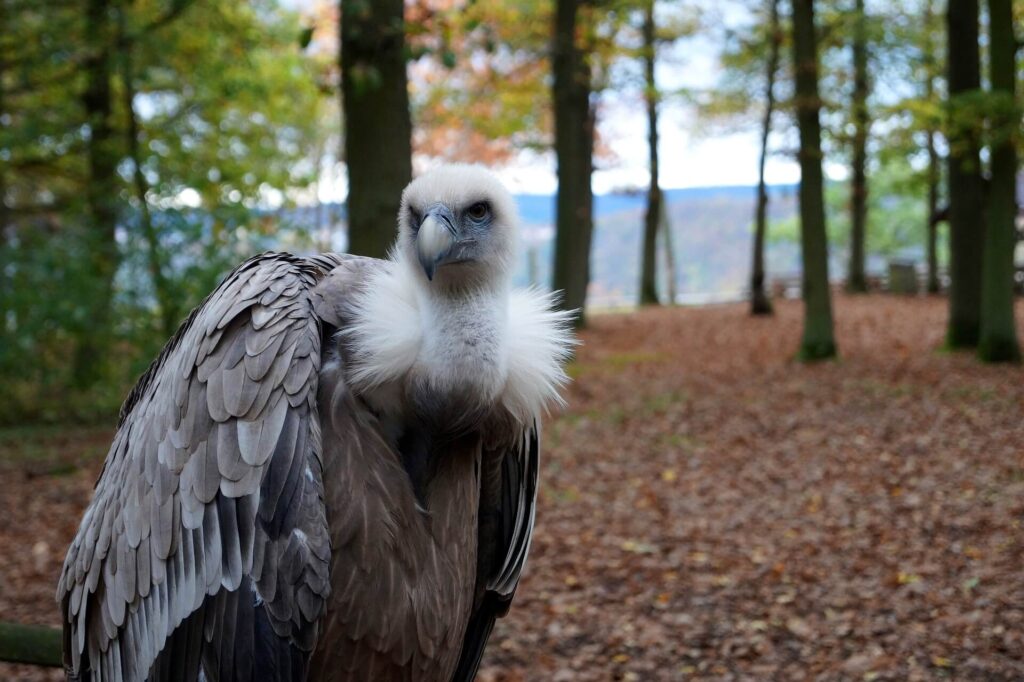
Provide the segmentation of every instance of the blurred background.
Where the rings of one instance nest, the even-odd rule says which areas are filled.
[[[563,291],[565,308],[579,309],[583,347],[571,366],[570,410],[553,419],[532,568],[509,619],[499,624],[482,677],[489,679],[1024,679],[1024,539],[1024,385],[1020,354],[1024,175],[1020,174],[1024,3],[1014,0],[106,0],[0,0],[0,513],[0,619],[57,626],[52,587],[109,443],[120,401],[186,314],[240,261],[263,250],[344,251],[383,257],[393,237],[400,191],[414,175],[444,161],[486,163],[515,194],[523,227],[516,283]],[[0,664],[0,676],[44,680],[54,671]]]

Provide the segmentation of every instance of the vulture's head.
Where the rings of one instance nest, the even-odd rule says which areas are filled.
[[[494,175],[480,166],[456,164],[439,167],[424,174],[408,185],[403,194],[399,217],[399,238],[397,247],[402,258],[421,272],[430,286],[445,288],[460,288],[473,285],[501,284],[509,277],[515,253],[517,222],[515,205],[511,196]]]

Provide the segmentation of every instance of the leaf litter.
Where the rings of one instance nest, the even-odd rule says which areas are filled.
[[[841,360],[806,366],[793,360],[802,325],[800,303],[781,301],[773,318],[750,318],[742,304],[593,316],[571,371],[570,408],[545,424],[542,489],[531,556],[511,613],[496,626],[480,674],[484,682],[531,680],[1021,680],[1024,672],[1024,369],[982,366],[969,354],[941,352],[947,306],[942,298],[836,297],[836,332]],[[63,554],[87,502],[102,461],[80,455],[88,439],[64,438],[45,462],[20,456],[16,445],[0,440],[0,548],[0,612],[6,620],[58,625],[53,596]],[[58,671],[0,664],[0,678],[21,680],[62,679]]]

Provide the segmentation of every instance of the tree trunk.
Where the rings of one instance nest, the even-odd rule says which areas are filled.
[[[991,184],[988,196],[988,219],[984,239],[979,348],[979,357],[986,362],[1020,362],[1021,354],[1015,330],[1013,281],[1014,275],[1014,252],[1016,244],[1016,187],[1017,161],[1013,140],[1015,129],[1020,124],[1020,111],[1015,101],[1015,58],[1016,44],[1013,28],[1012,0],[988,0],[990,33],[990,79],[995,113],[989,123],[991,138]]]
[[[7,231],[10,215],[6,200],[7,196],[7,169],[8,163],[0,164],[0,240],[7,240]],[[5,76],[6,66],[5,59],[0,58],[0,120],[5,119],[6,109],[6,101]],[[6,3],[0,1],[0,26],[7,26]],[[4,271],[0,276],[0,283],[7,277]],[[6,271],[5,263],[0,263],[0,268]]]
[[[347,201],[349,253],[381,258],[385,256],[395,237],[401,193],[411,179],[411,126],[407,83],[404,27],[404,0],[341,0],[341,46],[340,51],[345,140],[344,149],[349,189]]]
[[[865,248],[868,188],[866,175],[867,155],[867,141],[869,130],[867,103],[868,94],[866,21],[865,17],[864,0],[856,0],[855,11],[855,24],[852,51],[854,70],[854,88],[852,102],[854,130],[851,175],[851,236],[849,268],[847,286],[849,291],[859,293],[868,291],[865,273]]]
[[[119,262],[119,254],[115,236],[116,228],[118,187],[116,169],[118,159],[111,119],[112,109],[110,51],[109,0],[89,0],[86,7],[85,42],[89,54],[83,65],[86,75],[86,86],[82,98],[83,109],[89,132],[86,147],[89,175],[85,198],[88,211],[88,231],[86,241],[95,288],[91,293],[87,326],[81,330],[73,364],[73,383],[81,389],[93,384],[102,376],[106,362],[105,346],[109,338],[114,280]]]
[[[821,104],[818,92],[818,72],[813,0],[792,0],[793,14],[793,61],[795,72],[795,103],[800,137],[799,156],[801,179],[799,191],[804,311],[804,329],[799,355],[804,361],[813,361],[836,356],[828,272],[828,254],[823,192],[823,180],[819,112]]]
[[[940,285],[938,277],[938,262],[937,241],[938,223],[939,159],[935,144],[936,131],[930,130],[927,133],[927,147],[929,163],[928,169],[927,226],[927,293],[936,294],[940,292]]]
[[[928,194],[927,201],[927,291],[931,294],[939,293],[937,241],[940,170],[940,161],[935,144],[937,132],[930,124],[927,133],[928,166],[927,175]],[[934,23],[933,0],[927,0],[925,6],[924,25],[927,37],[925,51],[926,67],[927,71],[925,79],[925,98],[930,103],[935,95],[935,46],[931,36]]]
[[[770,315],[774,312],[765,288],[765,244],[767,225],[767,211],[769,199],[765,177],[765,168],[768,152],[768,144],[775,104],[775,82],[779,64],[782,39],[778,5],[778,0],[768,0],[770,20],[770,44],[766,70],[765,93],[765,108],[762,120],[758,174],[757,202],[756,206],[751,275],[751,315]]]
[[[979,337],[982,246],[984,231],[983,189],[980,170],[978,126],[964,112],[963,96],[976,92],[980,88],[979,63],[978,0],[950,0],[947,8],[948,54],[948,84],[951,118],[949,128],[948,180],[949,194],[950,264],[950,307],[947,342],[951,348],[976,347]]]
[[[135,91],[132,49],[133,42],[126,40],[125,21],[126,6],[118,9],[119,52],[121,73],[123,105],[126,119],[125,135],[127,152],[133,166],[133,186],[139,210],[139,226],[146,244],[148,265],[160,316],[162,334],[168,338],[174,334],[180,321],[177,300],[167,280],[158,236],[153,223],[147,196],[149,188],[142,167],[138,141],[140,131],[137,117],[134,109]]]
[[[655,78],[655,55],[656,51],[655,38],[654,0],[646,0],[643,28],[643,58],[645,70],[645,95],[648,124],[649,165],[650,177],[645,218],[640,288],[640,305],[655,305],[659,303],[657,287],[657,236],[661,213],[662,197],[659,182],[657,112],[658,96]]]
[[[554,252],[553,275],[554,288],[563,292],[561,305],[566,309],[578,311],[577,324],[582,326],[585,320],[584,309],[590,269],[589,261],[592,232],[592,197],[591,180],[593,147],[594,115],[590,105],[591,77],[588,60],[575,39],[579,10],[583,3],[578,0],[557,0],[553,46],[553,88],[556,154],[559,186],[556,205],[557,223]]]

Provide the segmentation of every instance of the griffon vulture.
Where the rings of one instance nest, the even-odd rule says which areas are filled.
[[[494,621],[508,610],[530,546],[537,488],[540,417],[567,380],[562,367],[572,343],[568,314],[554,311],[550,296],[509,286],[518,223],[512,198],[492,175],[477,166],[446,166],[419,177],[403,193],[396,244],[388,261],[329,254],[307,258],[267,253],[241,264],[185,321],[129,395],[94,495],[66,557],[57,595],[63,615],[65,664],[72,680],[469,680],[474,677]]]

